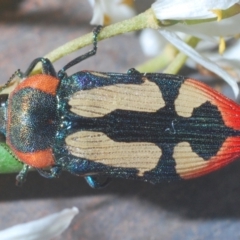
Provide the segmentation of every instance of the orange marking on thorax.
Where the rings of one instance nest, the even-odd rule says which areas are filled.
[[[52,166],[54,163],[54,159],[51,147],[47,149],[34,152],[30,153],[32,152],[25,153],[18,151],[13,148],[12,149],[13,151],[19,160],[28,165],[37,168],[43,168]]]
[[[34,75],[27,78],[17,86],[14,90],[12,94],[13,94],[20,90],[21,89],[29,87],[40,90],[44,92],[52,95],[56,95],[57,88],[60,80],[55,77],[49,75],[43,74],[37,74],[39,75]]]
[[[28,87],[42,91],[48,94],[54,95],[55,97],[59,83],[59,80],[55,77],[49,75],[43,74],[39,74],[37,75],[31,76],[27,78],[16,87],[9,98],[9,104],[11,104],[11,96],[12,96],[20,90]],[[54,164],[54,159],[52,151],[52,149],[50,148],[33,152],[29,152],[25,153],[17,150],[14,148],[7,136],[7,143],[11,148],[12,150],[19,160],[33,167],[39,168],[43,168],[48,167]],[[12,120],[11,119],[11,111],[9,111],[8,115],[8,119]],[[11,121],[8,121],[8,130],[11,126],[10,125]]]

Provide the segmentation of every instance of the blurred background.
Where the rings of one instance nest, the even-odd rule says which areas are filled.
[[[123,239],[127,240],[144,239],[148,240],[171,239],[240,239],[240,185],[239,162],[234,162],[224,169],[203,177],[193,180],[177,182],[164,182],[155,186],[147,183],[117,179],[113,179],[110,185],[102,190],[95,190],[90,188],[84,179],[65,173],[58,179],[52,180],[44,179],[35,172],[30,173],[23,187],[15,187],[15,174],[0,175],[0,230],[21,223],[36,219],[72,206],[78,207],[80,212],[75,218],[70,227],[58,239],[118,240]],[[34,58],[43,56],[57,47],[75,38],[91,32],[93,27],[89,25],[92,15],[92,10],[87,0],[83,1],[70,0],[66,1],[50,0],[0,0],[0,82],[4,84],[17,69],[25,71]],[[118,72],[125,72],[129,69],[147,60],[140,48],[137,32],[105,40],[99,43],[97,55],[70,69],[69,74],[83,70],[88,70]],[[75,57],[91,49],[89,46],[54,63],[56,71]],[[139,12],[150,6],[150,1],[138,0]],[[188,70],[184,70],[184,74],[189,74]]]

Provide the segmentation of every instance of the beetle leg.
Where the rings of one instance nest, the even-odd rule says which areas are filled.
[[[87,176],[85,177],[84,177],[87,182],[89,185],[91,187],[95,189],[99,189],[103,188],[107,186],[111,180],[112,179],[107,177],[104,182],[99,181],[99,177],[93,176]]]
[[[135,74],[140,75],[142,74],[137,70],[135,68],[131,68],[127,71],[127,75],[128,74],[134,75],[132,74],[137,75]]]
[[[30,167],[26,164],[24,164],[22,169],[16,177],[16,185],[18,186],[22,186],[22,185],[26,180],[27,175],[29,168]]]
[[[34,60],[32,62],[26,71],[23,75],[25,77],[29,76],[31,72],[40,61],[42,64],[42,73],[48,75],[52,75],[50,76],[56,77],[57,75],[53,66],[49,59],[40,57],[41,58],[37,58]]]
[[[36,169],[39,173],[42,176],[46,178],[55,178],[59,177],[60,173],[61,175],[62,170],[61,166],[57,165],[54,166],[48,170]]]

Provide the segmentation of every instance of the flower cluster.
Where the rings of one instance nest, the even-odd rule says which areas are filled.
[[[166,44],[170,43],[197,63],[208,69],[221,77],[231,85],[236,97],[239,91],[236,81],[240,79],[239,53],[237,56],[235,49],[240,49],[239,40],[234,44],[231,49],[225,49],[225,40],[236,37],[240,32],[238,25],[240,18],[240,0],[204,0],[200,1],[194,0],[158,0],[153,3],[151,7],[159,24],[159,28],[157,31],[152,29],[147,29],[143,31],[140,37],[140,42],[144,52],[150,56],[159,54]],[[89,0],[93,8],[93,17],[91,23],[104,25],[112,23],[132,17],[135,13],[132,1],[108,0]],[[183,39],[183,33],[189,36],[193,36],[201,39],[201,45],[208,49],[208,46],[219,46],[219,53],[211,54],[206,54],[206,52],[190,47]],[[234,74],[234,79],[225,69],[231,70]]]

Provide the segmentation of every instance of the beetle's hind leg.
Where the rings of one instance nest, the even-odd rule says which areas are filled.
[[[39,173],[42,176],[46,178],[58,178],[62,171],[62,167],[58,165],[56,165],[52,167],[51,166],[50,170],[36,169]]]
[[[100,178],[103,178],[99,176],[86,176],[85,179],[89,185],[91,187],[95,189],[99,189],[103,188],[107,186],[111,180],[112,179],[108,177],[103,181],[102,182]]]

